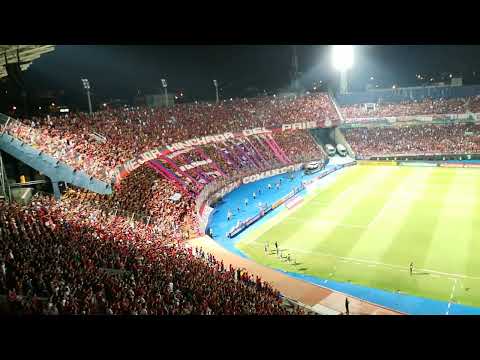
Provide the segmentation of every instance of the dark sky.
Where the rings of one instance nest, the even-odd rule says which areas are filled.
[[[145,94],[161,86],[160,78],[166,77],[170,90],[183,90],[189,99],[214,99],[215,94],[212,80],[217,79],[222,85],[223,97],[244,96],[246,87],[254,88],[272,90],[289,85],[289,73],[291,69],[292,48],[286,45],[198,46],[130,46],[76,45],[66,46],[58,45],[53,53],[44,54],[23,74],[29,94],[44,90],[65,90],[65,102],[84,104],[84,96],[80,80],[81,76],[89,78],[96,100],[101,101],[112,98],[132,99],[139,88]],[[480,46],[427,45],[403,46],[369,46],[355,47],[355,64],[350,74],[351,90],[363,90],[371,75],[381,87],[416,85],[415,74],[435,73],[444,72],[463,75],[469,82],[473,71],[480,72]],[[302,81],[309,88],[314,80],[336,83],[337,75],[331,68],[328,45],[298,45],[297,50]]]

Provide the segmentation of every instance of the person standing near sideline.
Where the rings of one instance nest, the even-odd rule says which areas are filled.
[[[277,257],[279,252],[278,245],[277,240],[276,242],[275,240],[275,246],[277,255]]]
[[[349,301],[347,297],[345,300],[345,309],[346,315],[349,315]]]
[[[413,262],[411,262],[410,265],[410,276],[412,276],[413,270]]]

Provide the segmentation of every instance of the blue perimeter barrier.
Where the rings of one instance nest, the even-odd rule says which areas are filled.
[[[316,177],[308,181],[304,182],[299,186],[295,188],[289,193],[287,195],[280,199],[270,206],[268,206],[255,215],[242,222],[229,231],[227,235],[229,238],[233,238],[242,232],[250,226],[262,218],[271,211],[278,207],[299,193],[305,189],[305,186],[334,172],[346,167],[356,165],[356,161],[350,163],[338,165]]]

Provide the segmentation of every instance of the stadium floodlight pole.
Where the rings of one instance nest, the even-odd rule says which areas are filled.
[[[218,82],[217,80],[213,80],[214,85],[216,89],[216,103],[219,103],[219,99],[218,86]]]
[[[332,62],[333,66],[340,74],[340,93],[343,94],[347,93],[348,89],[348,81],[347,72],[352,68],[354,59],[354,53],[352,45],[334,45],[332,48]]]
[[[90,93],[90,87],[89,80],[87,79],[81,79],[83,85],[85,90],[86,90],[88,101],[89,109],[89,113],[91,116],[92,112],[92,109]]]
[[[165,95],[165,104],[167,108],[168,106],[168,97],[167,84],[167,80],[165,79],[161,79],[162,85],[164,87]]]

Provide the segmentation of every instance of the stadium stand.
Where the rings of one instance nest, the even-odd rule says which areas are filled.
[[[308,130],[265,132],[175,151],[158,157],[133,170],[116,185],[112,195],[102,195],[71,186],[59,201],[48,195],[37,195],[29,206],[0,202],[1,269],[0,301],[9,313],[32,314],[269,314],[312,313],[307,309],[302,310],[258,278],[231,267],[227,269],[212,256],[199,249],[188,249],[183,243],[199,234],[199,209],[206,196],[242,177],[289,165],[324,159],[326,155]],[[321,119],[339,120],[339,115],[326,93],[294,98],[270,97],[238,100],[216,104],[183,104],[165,109],[136,108],[103,110],[90,116],[82,113],[69,116],[10,120],[5,129],[7,133],[93,177],[110,182],[117,167],[148,150],[192,138],[256,128],[280,128],[284,125]],[[357,156],[479,152],[480,148],[479,127],[473,123],[412,125],[395,127],[362,127],[341,129]],[[348,123],[354,118],[436,114],[459,114],[480,109],[479,96],[461,99],[428,99],[398,103],[379,103],[374,110],[365,111],[361,105],[342,106],[341,110]]]
[[[29,205],[0,202],[1,265],[0,292],[9,313],[26,314],[256,314],[298,314],[311,312],[302,310],[258,278],[234,268],[225,269],[222,263],[199,249],[193,251],[183,246],[183,241],[197,235],[198,220],[195,206],[198,194],[206,185],[227,183],[240,177],[298,162],[322,158],[324,154],[307,130],[296,130],[285,133],[265,133],[237,138],[173,153],[149,162],[133,171],[117,186],[112,196],[94,193],[83,189],[70,187],[58,202],[51,196],[37,194]],[[9,121],[5,129],[11,135],[77,169],[83,170],[93,177],[109,181],[116,166],[149,149],[193,137],[258,127],[280,127],[286,123],[338,117],[326,94],[312,96],[286,99],[266,98],[234,101],[220,104],[186,104],[167,109],[126,109],[101,111],[92,115],[78,114],[62,117],[35,118]]]
[[[384,155],[414,155],[437,154],[453,154],[476,153],[480,153],[480,126],[473,124],[456,124],[442,125],[427,124],[423,125],[417,125],[385,128],[379,127],[366,127],[347,129],[343,130],[347,140],[357,155],[361,156]]]
[[[469,110],[474,113],[476,113],[480,112],[480,95],[478,95],[476,96],[471,98],[469,104]]]
[[[243,99],[217,104],[202,103],[198,104],[183,104],[167,109],[159,108],[155,109],[143,108],[105,110],[95,113],[91,116],[84,114],[69,115],[62,117],[35,118],[9,122],[6,131],[10,134],[35,147],[100,180],[110,181],[115,168],[137,155],[154,148],[199,136],[241,131],[245,129],[262,127],[275,128],[290,123],[312,121],[320,119],[338,120],[338,116],[327,94],[316,94],[295,98],[272,98]]]
[[[354,118],[363,118],[386,117],[417,115],[448,114],[457,114],[464,113],[469,110],[468,101],[471,98],[458,98],[454,99],[426,99],[419,101],[404,101],[397,103],[375,103],[375,109],[368,109],[362,104],[351,105],[342,107],[340,109],[347,122],[351,122]],[[472,111],[472,105],[470,102],[470,110]]]
[[[37,196],[29,206],[0,203],[0,251],[1,259],[0,294],[7,296],[2,308],[9,313],[56,315],[60,314],[153,315],[178,314],[275,314],[304,313],[299,308],[289,309],[282,306],[283,300],[278,292],[252,275],[231,267],[227,269],[212,256],[197,248],[192,251],[168,242],[168,238],[154,231],[152,226],[133,221],[124,216],[108,215],[93,205],[97,200],[76,195],[67,197],[61,202],[56,202],[52,197]]]
[[[478,135],[479,127],[473,123],[456,122],[454,116],[459,115],[463,116],[480,111],[480,96],[468,96],[463,98],[444,98],[440,97],[396,102],[379,102],[367,104],[344,105],[340,109],[345,119],[345,124],[356,123],[354,128],[346,126],[342,130],[348,143],[359,157],[377,156],[453,154],[478,153],[480,149],[480,141]],[[403,124],[398,120],[408,116],[427,116],[438,119],[437,123],[411,124]],[[392,126],[375,125],[375,120],[381,120],[387,118],[396,118],[396,124]],[[442,115],[448,116],[449,121],[442,121]],[[370,124],[358,126],[364,121]]]

